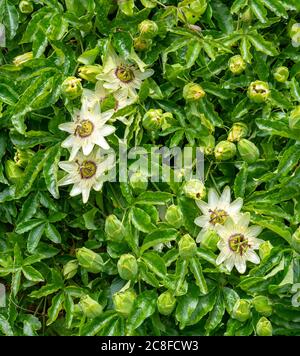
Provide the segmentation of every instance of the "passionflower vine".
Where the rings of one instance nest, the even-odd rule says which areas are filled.
[[[68,173],[66,176],[61,179],[58,183],[59,186],[63,186],[73,184],[70,194],[72,196],[82,194],[83,203],[87,203],[92,188],[96,191],[101,190],[104,182],[107,178],[107,172],[113,167],[115,160],[114,154],[102,155],[100,149],[95,149],[90,155],[86,156],[79,152],[73,160],[69,161],[63,161],[59,163],[59,167]]]
[[[239,218],[235,221],[229,217],[226,221],[224,225],[218,224],[217,223],[216,230],[220,237],[220,239],[217,245],[220,251],[220,253],[216,261],[217,265],[224,263],[225,268],[230,272],[233,268],[235,266],[239,273],[243,274],[246,270],[246,262],[249,261],[257,265],[260,261],[260,258],[255,252],[263,241],[257,238],[257,237],[263,229],[259,226],[249,226],[250,218],[249,212],[244,214],[240,214]]]
[[[128,62],[121,58],[117,56],[113,49],[110,49],[104,61],[103,66],[103,70],[101,74],[97,75],[97,80],[101,81],[104,88],[107,89],[116,96],[119,100],[123,100],[127,98],[137,99],[137,89],[141,88],[142,81],[151,76],[155,72],[151,69],[145,70],[143,72],[137,67],[133,64]]]
[[[201,211],[203,215],[195,219],[194,223],[202,228],[197,238],[197,242],[201,242],[204,235],[207,230],[212,230],[216,231],[217,224],[223,225],[230,216],[234,221],[238,219],[239,215],[241,209],[243,204],[243,198],[238,198],[231,203],[231,196],[230,189],[227,185],[224,189],[220,197],[215,189],[211,188],[208,192],[208,204],[202,200],[196,201],[196,203]]]
[[[72,122],[63,123],[59,125],[60,129],[71,134],[62,143],[62,147],[71,149],[70,160],[74,159],[78,151],[82,148],[83,154],[88,155],[91,153],[95,145],[107,150],[109,147],[105,137],[111,134],[115,131],[114,127],[105,123],[113,116],[113,110],[102,113],[100,111],[100,103],[94,100],[91,96],[88,95],[83,97],[81,110],[74,113]]]

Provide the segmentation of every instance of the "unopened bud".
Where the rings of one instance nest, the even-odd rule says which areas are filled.
[[[125,317],[129,317],[128,316],[131,312],[133,308],[134,303],[136,299],[136,294],[133,289],[128,289],[122,292],[118,292],[113,295],[113,301],[115,309],[118,313]]]
[[[272,325],[270,321],[265,317],[261,317],[263,318],[260,318],[256,326],[256,332],[258,336],[272,336]]]
[[[228,136],[227,140],[231,142],[237,142],[248,135],[248,129],[247,125],[241,122],[237,122],[233,124],[228,135]]]
[[[136,258],[132,255],[130,254],[123,254],[120,258],[117,264],[117,266],[118,272],[121,278],[125,280],[134,280],[136,277],[138,273],[138,266]]]
[[[195,240],[188,234],[186,234],[179,240],[178,244],[179,248],[179,254],[182,258],[187,259],[192,258],[197,252],[197,248]]]
[[[273,247],[270,241],[265,241],[259,245],[259,255],[261,260],[268,257],[269,256],[271,251]]]
[[[257,296],[252,300],[252,304],[257,312],[265,316],[270,316],[272,313],[272,305],[270,299],[265,296]]]
[[[63,266],[63,274],[65,278],[65,279],[69,279],[76,275],[78,268],[78,261],[76,260],[72,260],[68,262]]]
[[[251,83],[248,89],[247,94],[249,99],[256,103],[262,103],[267,101],[270,95],[270,91],[269,86],[267,82],[261,81],[258,80]]]
[[[134,39],[134,46],[135,50],[139,52],[143,52],[151,48],[152,42],[152,40],[147,38],[144,38],[140,36]]]
[[[251,312],[251,306],[248,300],[240,299],[238,300],[237,300],[233,308],[232,315],[233,318],[238,320],[242,322],[244,322],[250,318]]]
[[[124,239],[125,233],[125,229],[122,223],[116,216],[112,214],[107,217],[105,223],[105,231],[109,238],[114,241],[119,242],[120,242]]]
[[[98,273],[102,271],[103,267],[103,260],[101,256],[93,251],[84,247],[80,248],[76,251],[76,256],[80,266],[87,270],[89,272],[94,273]]]
[[[300,105],[298,105],[292,110],[289,116],[289,125],[290,129],[300,129]]]
[[[201,200],[202,199],[206,196],[206,189],[202,181],[197,179],[192,179],[184,183],[183,190],[184,195],[189,198],[197,200]]]
[[[102,314],[103,310],[103,308],[98,302],[93,299],[88,295],[84,295],[86,296],[81,297],[79,304],[84,314],[87,318],[93,318],[97,317]]]
[[[172,205],[168,207],[165,217],[167,223],[176,228],[180,228],[183,224],[183,215],[179,206],[173,205]]]
[[[201,85],[194,83],[189,83],[185,85],[183,89],[183,98],[187,101],[197,101],[203,98],[206,94],[204,90],[201,86]]]
[[[138,25],[138,29],[142,37],[151,39],[151,38],[155,37],[158,31],[158,27],[156,23],[154,21],[148,20],[144,20]]]
[[[25,14],[29,14],[33,12],[34,8],[33,9],[33,5],[31,1],[22,0],[21,2],[20,0],[19,6],[20,12]]]
[[[146,176],[143,173],[139,172],[134,172],[130,177],[130,185],[134,192],[138,194],[142,192],[147,190],[148,184],[148,180]]]
[[[99,65],[84,65],[78,69],[78,74],[80,78],[84,79],[93,83],[94,83],[97,81],[96,76],[102,72],[102,67]]]
[[[238,150],[241,157],[244,161],[250,164],[256,162],[258,159],[260,154],[258,149],[255,144],[250,141],[246,139],[241,139],[238,143]]]
[[[233,158],[236,154],[236,147],[234,143],[227,141],[221,141],[215,146],[214,155],[215,153],[215,158],[220,161],[225,161]]]
[[[7,178],[10,182],[14,184],[18,182],[22,177],[24,173],[24,172],[15,162],[11,160],[7,160],[5,163],[5,173]]]
[[[67,77],[62,84],[61,88],[62,90],[62,94],[67,98],[72,100],[80,96],[81,96],[83,89],[81,83],[81,79],[74,77]]]
[[[176,303],[176,299],[170,291],[167,291],[159,295],[157,302],[157,305],[159,313],[166,316],[171,314],[175,307]]]
[[[229,69],[233,74],[238,75],[242,73],[246,68],[247,65],[243,58],[239,55],[235,55],[229,59],[229,64],[228,62]]]
[[[276,81],[279,82],[283,83],[286,82],[289,76],[289,69],[287,67],[283,66],[276,68],[273,74]]]

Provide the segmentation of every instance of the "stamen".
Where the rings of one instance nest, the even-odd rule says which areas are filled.
[[[82,120],[77,126],[75,131],[75,135],[77,135],[81,137],[81,138],[85,138],[91,135],[94,129],[94,126],[92,122],[88,120]]]
[[[242,256],[247,250],[250,246],[248,242],[248,239],[242,234],[238,233],[231,236],[230,235],[229,242],[229,246],[232,251]]]
[[[83,161],[80,166],[79,171],[82,179],[88,179],[93,177],[96,173],[97,169],[97,164],[92,161],[86,160],[88,161]]]

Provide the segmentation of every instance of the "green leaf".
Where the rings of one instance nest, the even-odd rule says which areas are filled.
[[[151,217],[143,210],[139,208],[135,207],[133,207],[131,211],[131,220],[134,226],[140,231],[147,233],[151,232],[155,229],[155,225],[153,225],[151,221]]]
[[[27,250],[31,253],[33,253],[37,247],[43,234],[45,230],[45,223],[42,223],[35,227],[31,230],[28,236],[27,245]]]
[[[52,224],[47,223],[45,229],[45,234],[49,240],[50,240],[55,243],[61,243],[61,236],[60,234],[54,225]]]
[[[15,272],[12,276],[11,288],[13,296],[16,297],[20,288],[21,277],[22,273],[21,268]]]
[[[135,330],[148,318],[155,312],[156,307],[157,293],[153,290],[149,290],[141,293],[137,298],[133,306],[133,310],[129,316],[127,322],[127,335],[131,335],[134,330]]]
[[[267,12],[263,5],[263,3],[259,0],[250,0],[250,7],[254,14],[259,20],[260,22],[265,23],[267,22]]]
[[[222,291],[223,291],[224,301],[226,310],[229,315],[232,313],[235,303],[240,299],[238,294],[233,289],[226,287],[224,287]]]
[[[242,9],[246,6],[247,6],[248,0],[235,0],[231,6],[230,12],[233,14],[236,14]]]
[[[11,4],[8,0],[4,0],[4,16],[3,21],[7,31],[8,39],[11,40],[15,37],[18,27],[19,15],[14,5]]]
[[[261,35],[257,33],[252,33],[254,34],[248,35],[249,40],[252,43],[256,50],[264,53],[267,55],[271,56],[275,56],[278,55],[278,52],[275,46],[273,46],[272,42],[266,41]]]
[[[60,159],[61,151],[60,144],[56,144],[58,145],[54,146],[48,150],[48,157],[46,161],[43,169],[43,173],[48,191],[49,191],[54,198],[57,199],[59,198],[59,191],[57,182],[58,180],[58,164]]]
[[[179,323],[179,327],[181,330],[185,328],[189,323],[189,321],[196,308],[198,304],[199,297],[195,291],[191,291],[193,292],[190,292],[184,296],[178,298],[178,301],[175,314],[176,319]]]
[[[153,232],[146,236],[140,249],[142,255],[147,249],[148,249],[162,243],[166,243],[171,241],[176,240],[178,234],[176,229],[175,229],[169,228],[171,229],[161,229],[153,231]]]
[[[202,271],[202,267],[200,262],[197,257],[193,257],[189,262],[189,267],[194,277],[199,288],[201,293],[203,294],[207,294],[208,292],[207,284]]]
[[[14,105],[17,101],[19,97],[18,93],[10,86],[4,83],[0,83],[0,99],[5,103],[9,105]]]
[[[136,204],[140,204],[159,205],[163,205],[170,200],[171,200],[172,196],[172,194],[165,192],[155,192],[147,191],[142,193],[136,198],[135,203]]]
[[[278,16],[285,17],[283,18],[288,18],[288,15],[281,1],[279,0],[263,0],[263,3],[265,7],[266,7],[273,12]]]
[[[151,251],[152,252],[147,252],[142,255],[142,259],[150,270],[154,273],[160,278],[165,278],[167,272],[164,260],[160,257],[158,253]]]
[[[198,104],[199,111],[205,115],[206,119],[208,119],[213,126],[222,127],[223,125],[223,121],[215,110],[214,107],[214,105],[205,98],[204,98],[200,100]]]
[[[4,316],[0,314],[0,329],[1,333],[2,333],[6,336],[14,336],[14,333],[12,328],[9,322]]]
[[[36,269],[31,266],[23,266],[22,269],[22,271],[26,279],[30,280],[28,281],[39,282],[44,281],[44,279],[40,272],[36,270]]]
[[[38,290],[34,291],[29,294],[30,297],[35,298],[40,298],[45,297],[54,293],[58,291],[61,287],[60,285],[54,284],[48,284],[44,286],[43,286]]]
[[[18,234],[22,234],[26,232],[31,230],[40,225],[44,222],[44,219],[31,219],[33,220],[25,221],[21,223],[17,226],[16,231]]]
[[[221,291],[219,291],[219,292],[216,299],[215,304],[211,312],[210,313],[208,318],[205,324],[205,328],[207,332],[209,332],[213,330],[221,323],[223,316],[225,312],[225,307],[223,297]]]
[[[194,201],[188,198],[184,197],[180,197],[178,201],[179,206],[183,214],[184,224],[184,225],[189,233],[191,235],[195,237],[197,233],[199,230],[197,226],[195,225],[194,221],[197,216],[199,216],[200,212]]]
[[[65,297],[63,293],[59,293],[61,294],[58,294],[52,298],[52,302],[50,307],[48,310],[48,319],[46,324],[49,325],[53,323],[57,318],[60,311],[62,310],[63,304]]]
[[[233,186],[234,193],[236,198],[240,197],[243,198],[244,196],[247,183],[248,171],[248,166],[246,162],[244,162],[239,172],[236,176],[234,183],[234,188]]]
[[[219,27],[222,31],[222,32],[230,34],[234,31],[234,26],[233,19],[231,15],[227,6],[222,2],[218,0],[213,0],[215,1],[211,2],[211,6],[213,11],[213,17],[217,20]],[[231,10],[232,12],[232,7]]]

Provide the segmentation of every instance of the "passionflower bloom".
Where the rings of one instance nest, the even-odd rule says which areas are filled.
[[[105,137],[111,134],[115,131],[114,127],[105,123],[113,116],[113,110],[102,113],[100,111],[100,105],[99,101],[96,101],[89,95],[83,97],[81,110],[74,113],[72,122],[63,123],[59,125],[60,129],[71,134],[62,143],[62,147],[71,149],[70,160],[73,160],[81,147],[84,155],[89,155],[92,151],[95,145],[107,150],[109,147]]]
[[[220,251],[220,253],[216,261],[217,265],[224,264],[229,272],[233,269],[234,265],[240,274],[244,273],[246,270],[246,262],[249,261],[256,264],[260,263],[260,258],[255,252],[263,241],[257,238],[257,237],[263,229],[258,226],[249,226],[250,218],[249,212],[244,214],[240,214],[239,218],[234,222],[232,218],[227,219],[224,225],[217,224],[216,230],[220,237],[220,239],[217,245]]]
[[[202,211],[203,215],[195,219],[194,223],[202,228],[197,238],[197,242],[201,242],[202,238],[207,230],[212,230],[216,231],[217,224],[223,225],[230,216],[234,221],[238,219],[241,208],[242,208],[243,202],[242,198],[238,198],[231,203],[231,196],[230,189],[228,186],[224,188],[223,192],[220,197],[214,188],[210,188],[208,194],[208,204],[202,200],[196,200],[196,203],[201,211]]]
[[[87,203],[91,189],[97,191],[101,190],[104,182],[107,178],[107,172],[114,166],[115,158],[113,154],[102,155],[100,149],[95,149],[90,155],[86,156],[79,152],[72,161],[63,161],[59,163],[59,167],[68,173],[67,175],[58,182],[58,186],[63,186],[73,184],[70,194],[72,196],[82,194],[83,203]]]
[[[128,62],[121,58],[117,56],[115,52],[111,48],[108,54],[105,59],[103,65],[103,70],[101,74],[97,75],[97,79],[103,83],[103,87],[111,92],[120,100],[124,100],[124,98],[130,98],[137,99],[137,91],[135,91],[141,87],[142,81],[151,76],[155,72],[151,69],[145,70],[143,72],[137,67],[133,64]]]

